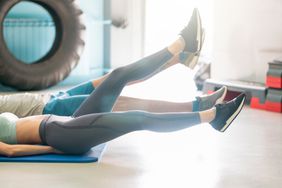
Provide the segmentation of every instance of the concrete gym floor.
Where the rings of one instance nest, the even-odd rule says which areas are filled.
[[[13,188],[17,187],[26,188],[74,188],[81,187],[86,188],[90,187],[107,188],[114,188],[118,187],[129,188],[170,187],[185,188],[189,187],[198,188],[275,188],[282,186],[282,115],[278,113],[274,113],[251,109],[246,106],[232,125],[224,134],[215,131],[207,124],[203,124],[180,132],[161,134],[143,131],[129,134],[110,142],[100,163],[74,164],[30,163],[0,163],[0,188]]]

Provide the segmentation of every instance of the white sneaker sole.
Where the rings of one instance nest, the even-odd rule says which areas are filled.
[[[241,102],[240,106],[238,108],[226,122],[226,123],[220,131],[223,132],[227,129],[234,120],[238,115],[242,109],[245,101],[245,97]]]
[[[197,31],[198,35],[197,37],[197,41],[201,43],[198,48],[197,51],[200,51],[203,43],[203,34],[202,27],[202,23],[199,11],[198,10],[197,8],[197,20],[198,26]]]

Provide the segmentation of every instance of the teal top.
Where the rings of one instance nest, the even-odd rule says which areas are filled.
[[[11,113],[3,113],[1,114],[0,115],[0,142],[3,142],[7,144],[17,144],[16,131],[16,122],[18,118],[18,117]]]

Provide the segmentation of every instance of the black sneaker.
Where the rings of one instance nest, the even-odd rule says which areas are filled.
[[[214,107],[216,107],[216,116],[214,120],[210,123],[214,129],[215,129],[221,132],[224,132],[230,125],[240,112],[243,107],[245,100],[246,97],[245,94],[240,94],[240,95],[231,101],[228,102],[223,104],[218,104]]]

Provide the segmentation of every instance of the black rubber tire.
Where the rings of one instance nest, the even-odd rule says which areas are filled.
[[[84,35],[86,28],[83,22],[82,15],[83,13],[74,2],[74,0],[28,0],[41,5],[51,14],[56,26],[56,35],[54,44],[48,54],[33,64],[26,64],[16,59],[10,52],[5,43],[3,32],[3,22],[5,17],[11,8],[16,4],[23,0],[1,0],[0,3],[0,83],[14,87],[20,90],[36,90],[50,87],[67,77],[71,71],[78,63],[84,47]]]

